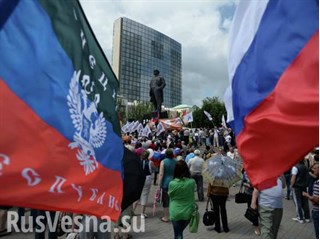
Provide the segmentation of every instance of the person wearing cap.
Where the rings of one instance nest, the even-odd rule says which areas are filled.
[[[180,148],[175,148],[173,152],[174,154],[174,159],[175,157],[178,162],[177,157],[180,156],[181,156],[181,152]]]
[[[189,151],[189,152],[185,158],[185,161],[188,165],[188,163],[190,160],[190,159],[195,157],[194,150],[194,148],[190,148]]]
[[[204,163],[204,159],[200,157],[200,152],[198,149],[194,151],[194,153],[195,157],[191,158],[188,163],[188,167],[189,167],[191,173],[191,177],[195,180],[197,187],[198,200],[201,201],[205,200],[204,199],[203,187],[203,183],[202,168]]]

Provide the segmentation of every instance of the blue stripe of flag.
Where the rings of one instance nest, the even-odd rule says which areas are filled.
[[[270,0],[267,7],[255,37],[252,43],[237,69],[232,83],[233,95],[234,127],[237,136],[243,128],[244,118],[262,102],[273,90],[282,74],[295,58],[311,37],[318,29],[318,0]]]
[[[51,22],[47,14],[38,2],[34,0],[20,1],[14,10],[0,30],[0,76],[15,94],[21,98],[43,121],[57,130],[69,141],[73,141],[75,129],[71,119],[67,102],[67,97],[69,89],[69,84],[74,72],[74,67],[71,61],[60,44],[52,28]],[[107,121],[107,138],[105,144],[96,151],[96,158],[102,165],[111,169],[121,171],[122,169],[122,156],[123,148],[121,138],[113,132],[112,124]],[[4,14],[5,8],[0,8],[0,15]]]

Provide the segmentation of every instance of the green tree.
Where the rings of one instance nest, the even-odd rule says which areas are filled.
[[[196,110],[194,110],[193,114],[193,118],[194,120],[193,125],[196,127],[206,127],[213,128],[211,127],[216,126],[221,127],[222,117],[223,114],[226,118],[226,110],[223,102],[218,99],[220,98],[216,97],[211,97],[213,98],[206,97],[202,102],[202,107]],[[212,116],[213,120],[211,122],[204,113],[204,111],[207,111]]]
[[[153,107],[152,103],[148,102],[135,102],[131,105],[128,105],[127,108],[127,118],[126,120],[130,119],[139,120],[143,120],[143,116],[146,114],[148,114],[154,111],[154,107]]]

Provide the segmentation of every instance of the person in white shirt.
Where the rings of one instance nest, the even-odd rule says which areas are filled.
[[[200,152],[199,150],[195,150],[194,153],[195,157],[191,158],[188,162],[188,166],[190,170],[191,174],[191,177],[195,180],[197,187],[198,199],[199,201],[203,201],[204,199],[203,187],[203,183],[202,168],[204,163],[204,159],[200,157]]]
[[[231,137],[228,133],[226,136],[225,134],[225,140],[228,144],[230,147],[231,141]]]
[[[219,131],[216,126],[215,128],[214,126],[214,137],[213,146],[215,147],[219,147]]]
[[[257,209],[257,199],[258,197],[259,212],[261,231],[261,238],[276,239],[281,222],[283,213],[282,193],[282,189],[285,188],[285,180],[283,176],[277,178],[277,185],[260,191],[256,189],[254,189],[253,195],[251,203],[251,208]]]
[[[227,152],[227,156],[231,158],[231,159],[235,159],[235,155],[234,148],[233,147],[229,147],[229,151]]]

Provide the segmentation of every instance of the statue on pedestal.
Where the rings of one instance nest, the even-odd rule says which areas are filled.
[[[159,116],[161,112],[161,108],[163,101],[163,90],[166,85],[164,78],[161,76],[159,70],[154,70],[154,76],[152,80],[150,82],[150,102],[152,102],[158,115]]]

